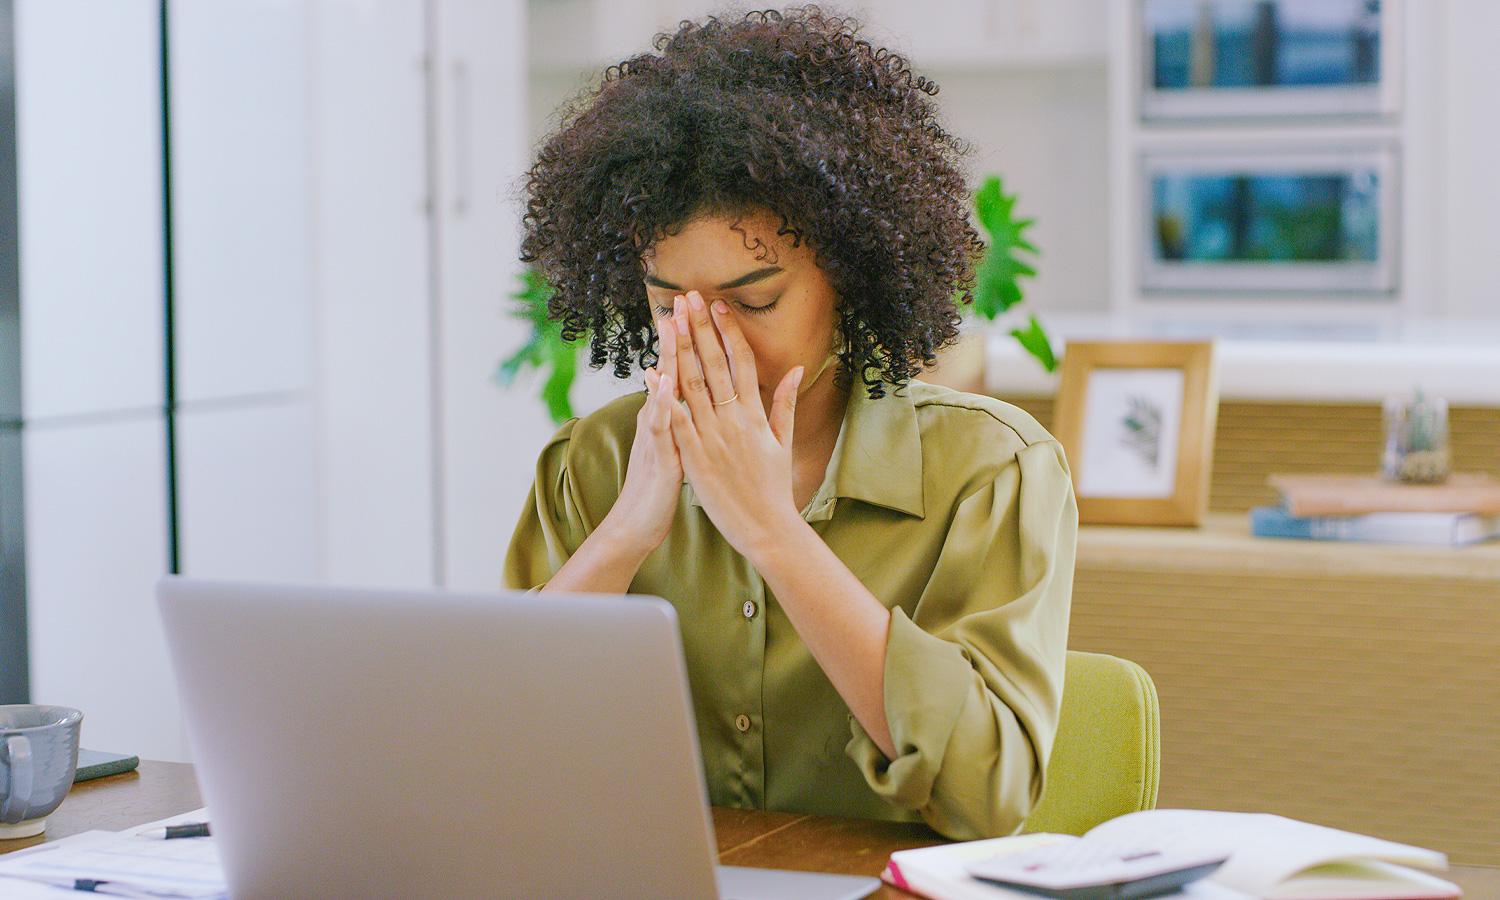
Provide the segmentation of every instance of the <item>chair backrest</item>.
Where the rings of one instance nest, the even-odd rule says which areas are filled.
[[[1153,682],[1145,670],[1133,662],[1113,656],[1070,650],[1067,655],[1061,714],[1042,797],[1023,824],[1022,831],[1081,834],[1097,824],[1122,814],[1155,807],[1160,763],[1160,727],[1157,696]]]

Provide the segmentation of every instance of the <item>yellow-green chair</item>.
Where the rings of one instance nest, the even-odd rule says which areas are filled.
[[[1081,834],[1097,824],[1128,812],[1153,808],[1156,802],[1160,759],[1160,727],[1157,696],[1153,682],[1144,669],[1130,661],[1108,655],[1069,650],[1067,654],[1063,696],[1058,729],[1041,798],[1023,824],[1022,831]]]

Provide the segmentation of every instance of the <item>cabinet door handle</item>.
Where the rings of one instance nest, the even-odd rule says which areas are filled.
[[[452,72],[454,167],[453,183],[454,187],[453,213],[460,216],[467,214],[472,183],[472,107],[471,86],[468,66],[462,59],[453,61]]]

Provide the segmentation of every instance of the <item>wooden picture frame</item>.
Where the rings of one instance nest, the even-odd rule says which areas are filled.
[[[1052,430],[1064,448],[1072,472],[1081,524],[1200,525],[1207,508],[1218,400],[1217,368],[1213,342],[1147,341],[1068,342],[1062,362]]]

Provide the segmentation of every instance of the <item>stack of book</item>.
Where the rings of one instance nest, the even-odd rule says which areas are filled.
[[[1485,473],[1454,474],[1440,484],[1409,484],[1393,482],[1374,475],[1318,474],[1269,476],[1268,483],[1281,494],[1281,505],[1250,510],[1251,533],[1257,536],[1322,540],[1384,542],[1460,546],[1500,537],[1500,480]]]

